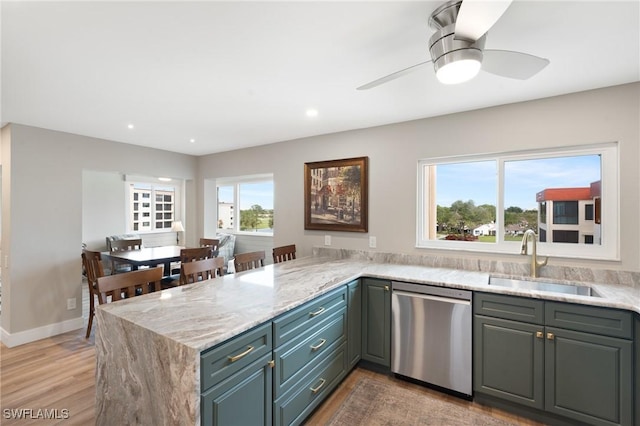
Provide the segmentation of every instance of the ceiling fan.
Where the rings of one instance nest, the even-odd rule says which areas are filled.
[[[511,4],[512,0],[452,0],[446,2],[433,11],[429,19],[429,25],[435,32],[429,40],[429,51],[432,59],[388,75],[358,87],[357,90],[367,90],[410,73],[432,62],[438,79],[442,84],[456,84],[473,79],[481,69],[492,74],[515,79],[525,80],[536,74],[549,64],[548,59],[520,52],[501,50],[484,49],[487,32],[497,21]]]

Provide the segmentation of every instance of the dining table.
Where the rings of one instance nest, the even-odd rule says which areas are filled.
[[[123,263],[127,263],[131,265],[132,270],[136,270],[142,266],[154,267],[163,263],[164,269],[163,275],[166,277],[171,275],[171,263],[180,261],[180,253],[184,246],[170,245],[172,246],[144,247],[140,249],[123,251],[109,252],[102,252],[101,255],[106,258],[115,261]]]

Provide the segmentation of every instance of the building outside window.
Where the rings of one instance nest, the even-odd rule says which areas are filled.
[[[158,230],[170,230],[173,221],[176,220],[176,188],[168,185],[155,185],[150,183],[138,182],[128,184],[129,202],[129,215],[128,226],[130,231],[137,232],[150,232]]]

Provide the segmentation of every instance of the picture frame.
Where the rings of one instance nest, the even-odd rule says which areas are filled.
[[[368,232],[368,156],[344,159],[304,163],[304,198],[305,230],[316,230],[358,232]]]

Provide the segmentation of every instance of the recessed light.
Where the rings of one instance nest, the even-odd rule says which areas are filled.
[[[159,177],[158,180],[161,181],[165,182],[169,182],[173,179],[166,177]]]
[[[195,143],[195,138],[194,140],[193,138],[188,141],[191,143]]]
[[[318,110],[314,109],[307,109],[306,112],[306,116],[309,117],[317,117],[318,115]]]
[[[134,125],[130,123],[130,124],[127,125],[128,129],[133,129],[134,127]]]

